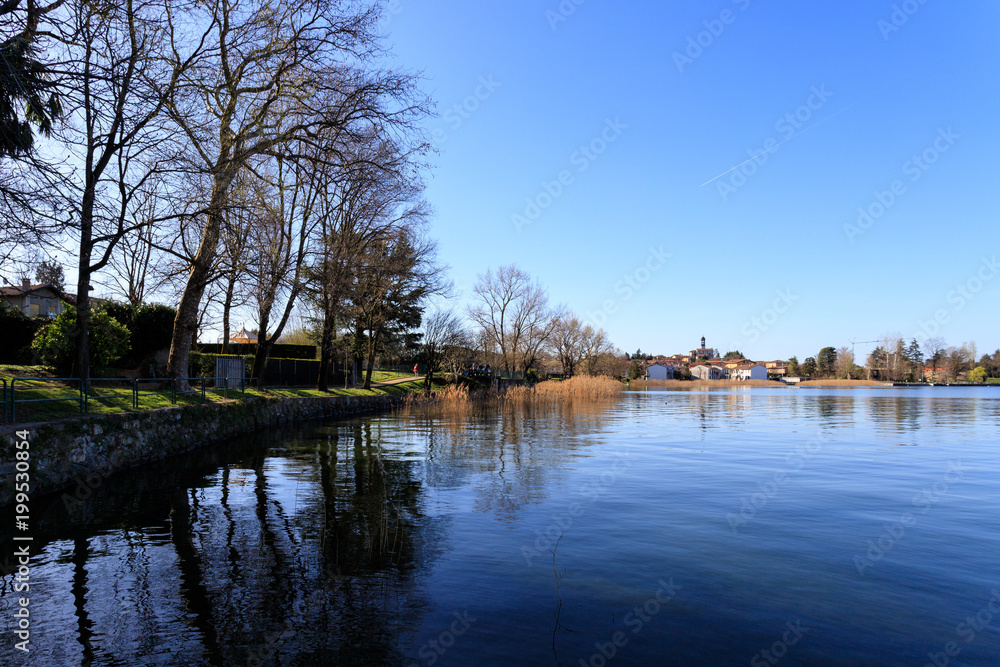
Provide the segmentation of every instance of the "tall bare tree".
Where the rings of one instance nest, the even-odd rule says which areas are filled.
[[[325,391],[328,387],[327,371],[339,327],[354,326],[353,338],[357,344],[365,337],[357,332],[359,315],[375,306],[366,302],[365,291],[359,281],[367,269],[379,264],[370,264],[373,253],[392,246],[391,239],[399,237],[400,230],[410,229],[415,240],[422,234],[420,228],[428,212],[426,205],[418,201],[424,187],[418,175],[421,165],[418,160],[422,146],[410,150],[375,133],[353,140],[345,153],[345,162],[338,168],[325,168],[324,193],[321,201],[327,213],[321,217],[321,247],[318,261],[313,270],[314,278],[313,299],[321,312],[321,364],[316,387]],[[353,351],[359,360],[365,354],[356,343]]]
[[[141,228],[147,221],[137,219],[137,206],[142,203],[149,183],[160,169],[159,158],[170,137],[156,121],[164,107],[163,91],[169,92],[188,64],[182,61],[166,67],[160,55],[166,31],[161,21],[162,5],[140,0],[126,0],[118,5],[86,0],[67,5],[69,16],[64,24],[65,68],[73,85],[67,89],[63,100],[72,121],[65,124],[60,133],[63,140],[77,152],[83,167],[68,184],[68,195],[79,215],[73,227],[79,238],[78,250],[76,371],[81,378],[89,378],[89,349],[90,293],[93,274],[105,267],[121,239]]]
[[[169,114],[189,143],[188,168],[205,180],[209,196],[195,213],[201,228],[200,239],[178,307],[168,367],[169,374],[179,378],[186,366],[198,308],[214,266],[231,186],[237,174],[259,156],[281,156],[290,160],[293,141],[308,144],[327,133],[348,134],[363,122],[398,129],[426,110],[422,102],[413,102],[414,78],[404,72],[382,70],[376,61],[381,54],[377,30],[378,8],[368,2],[320,0],[211,0],[191,6],[188,11],[169,14],[174,63],[190,59],[195,63],[169,99]]]
[[[495,273],[490,269],[479,276],[474,288],[476,300],[469,308],[469,316],[485,335],[487,343],[497,351],[499,360],[505,371],[527,371],[537,359],[540,351],[552,333],[554,317],[548,306],[548,297],[544,289],[527,274],[513,265],[499,267]]]

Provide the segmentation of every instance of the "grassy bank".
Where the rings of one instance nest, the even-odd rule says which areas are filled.
[[[131,383],[95,381],[88,394],[86,414],[106,414],[143,412],[180,405],[196,405],[206,402],[217,403],[239,401],[245,398],[260,397],[383,396],[400,395],[423,391],[423,380],[419,379],[365,390],[360,388],[335,388],[328,392],[302,388],[283,388],[247,389],[244,393],[237,389],[228,390],[208,388],[203,396],[199,389],[190,393],[172,395],[170,389],[158,388],[152,383],[139,385],[138,409],[134,404]],[[79,383],[56,380],[44,367],[2,365],[0,375],[7,383],[7,399],[10,400],[10,383],[13,377],[23,378],[30,377],[43,379],[32,381],[18,380],[16,414],[18,423],[48,421],[81,415]],[[388,381],[408,376],[399,373],[385,372],[377,377],[373,373],[373,381]],[[11,418],[12,410],[8,404],[6,417]],[[31,402],[41,400],[50,401],[55,402]]]

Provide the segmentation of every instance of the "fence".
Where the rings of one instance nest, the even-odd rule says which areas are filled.
[[[18,423],[17,409],[19,405],[24,409],[28,404],[77,403],[80,414],[89,414],[91,403],[113,402],[117,401],[129,409],[138,409],[141,397],[150,396],[170,397],[170,404],[177,404],[177,396],[190,395],[200,396],[202,402],[206,402],[208,392],[222,393],[224,398],[229,398],[231,389],[243,396],[248,387],[260,386],[256,378],[248,380],[242,377],[236,378],[221,377],[181,378],[95,378],[82,381],[78,378],[12,377],[8,386],[6,378],[0,378],[0,401],[3,405],[2,418],[4,423]],[[38,393],[38,389],[44,389],[60,395],[53,397],[18,397],[18,392],[31,396]],[[140,385],[154,383],[158,385],[157,391],[140,391]],[[178,383],[187,383],[189,389],[179,390]]]
[[[321,362],[317,360],[310,360],[275,358],[270,358],[260,379],[262,385],[270,387],[308,387],[315,386],[318,378]],[[327,365],[329,385],[339,385],[344,383],[345,377],[342,366],[333,361]]]

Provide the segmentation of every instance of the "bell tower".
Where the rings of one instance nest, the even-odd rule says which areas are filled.
[[[706,345],[706,340],[704,336],[701,339],[701,345],[700,349],[705,349]]]

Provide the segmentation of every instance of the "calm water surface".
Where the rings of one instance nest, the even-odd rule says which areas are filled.
[[[618,405],[444,418],[384,416],[283,429],[107,480],[83,505],[69,510],[59,497],[33,503],[36,526],[31,581],[32,651],[26,660],[5,631],[0,664],[57,665],[472,665],[476,664],[603,665],[1000,665],[1000,390],[955,388],[817,390],[801,388],[632,393]],[[11,575],[0,580],[0,612],[9,620],[15,605]],[[4,535],[3,554],[13,551]]]

